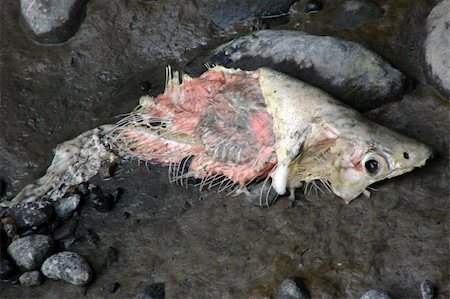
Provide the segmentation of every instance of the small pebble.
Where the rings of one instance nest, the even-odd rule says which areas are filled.
[[[1,221],[2,227],[6,234],[9,238],[12,238],[18,234],[18,232],[17,227],[15,223],[14,218],[13,218],[9,216],[2,218]]]
[[[113,282],[115,283],[111,283],[107,285],[105,289],[106,289],[107,292],[113,294],[111,293],[115,293],[120,286],[121,285],[117,282]]]
[[[421,294],[423,299],[433,299],[435,295],[434,288],[434,287],[431,281],[427,279],[420,284],[420,286]]]
[[[36,271],[32,271],[23,273],[19,278],[20,283],[22,286],[29,287],[38,286],[42,284],[42,277],[41,273],[37,270]]]
[[[59,199],[59,200],[52,203],[55,213],[58,217],[62,219],[66,219],[70,217],[77,208],[80,202],[80,195],[76,194],[74,194],[67,197]]]
[[[9,260],[2,258],[0,260],[0,280],[3,282],[9,282],[17,272],[15,267],[13,263],[12,264]]]
[[[306,12],[304,13],[315,13],[319,12],[322,8],[322,4],[318,1],[311,0],[306,3],[304,11]]]
[[[112,210],[114,206],[115,202],[113,198],[111,196],[107,195],[99,195],[92,199],[93,208],[100,212],[105,213],[103,212],[108,212]]]
[[[381,290],[379,290],[373,289],[375,290],[370,290],[363,294],[361,298],[362,299],[391,299],[391,297],[385,292]]]
[[[58,280],[62,280],[71,284],[76,285],[85,285],[93,278],[93,273],[91,268],[88,263],[83,257],[76,253],[67,251],[64,251],[51,256],[43,263],[41,269],[42,273],[47,277],[51,279]]]
[[[152,87],[151,83],[147,81],[144,81],[139,84],[140,86],[141,91],[146,93],[150,91],[152,88]]]
[[[13,242],[8,246],[7,251],[16,264],[21,270],[26,271],[38,270],[42,263],[50,254],[54,246],[54,242],[49,236],[43,235],[34,234],[19,239]]]
[[[291,278],[283,281],[276,290],[274,294],[274,299],[310,299],[310,297],[309,293],[303,283],[299,278]]]
[[[53,208],[50,202],[31,202],[29,203],[24,203],[16,205],[12,207],[7,211],[9,215],[14,218],[15,222],[18,227],[29,227],[38,226],[42,224],[47,223],[53,214]]]

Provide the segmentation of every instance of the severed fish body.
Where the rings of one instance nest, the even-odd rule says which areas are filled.
[[[249,194],[248,185],[259,182],[270,187],[279,195],[284,195],[289,191],[293,199],[295,189],[318,180],[348,204],[362,193],[370,195],[366,188],[375,182],[400,175],[424,164],[432,152],[429,147],[372,122],[354,110],[334,99],[323,91],[270,69],[261,68],[255,71],[245,71],[217,66],[208,70],[197,79],[184,75],[181,84],[178,72],[172,76],[169,67],[165,92],[157,97],[143,96],[137,108],[115,125],[105,125],[84,133],[76,138],[58,145],[54,159],[45,176],[25,188],[11,201],[10,205],[25,201],[33,201],[45,195],[55,198],[63,196],[71,187],[88,180],[97,173],[104,162],[121,158],[135,158],[151,163],[168,165],[171,181],[183,181],[190,177],[201,179],[200,185]],[[268,195],[261,192],[261,199]]]

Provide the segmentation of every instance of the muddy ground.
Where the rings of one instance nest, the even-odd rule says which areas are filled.
[[[118,114],[127,112],[137,105],[139,96],[146,93],[154,95],[162,91],[164,80],[164,67],[170,63],[175,69],[182,69],[195,57],[205,54],[215,46],[243,34],[262,28],[291,28],[318,34],[327,34],[359,42],[374,50],[415,81],[415,87],[398,101],[367,112],[372,119],[435,147],[436,156],[424,167],[404,176],[377,184],[377,190],[369,199],[361,197],[348,205],[332,194],[312,194],[300,198],[292,208],[286,200],[280,200],[271,208],[252,207],[241,197],[232,197],[169,184],[167,178],[167,169],[133,164],[122,165],[123,173],[107,182],[97,178],[93,181],[107,190],[120,186],[126,190],[124,196],[110,213],[101,213],[93,209],[89,202],[84,203],[78,215],[77,240],[70,249],[86,257],[96,273],[95,280],[86,288],[48,280],[41,286],[27,289],[18,285],[2,284],[0,296],[4,298],[129,298],[141,296],[150,285],[164,283],[166,298],[270,298],[275,287],[285,278],[296,276],[303,278],[312,298],[357,298],[370,288],[383,289],[395,298],[419,298],[419,283],[427,277],[436,284],[439,298],[449,298],[449,146],[448,102],[428,85],[422,56],[426,17],[436,1],[376,1],[385,11],[384,16],[350,29],[338,29],[333,26],[333,12],[338,1],[322,1],[323,9],[315,14],[304,14],[305,0],[292,4],[290,17],[260,20],[251,16],[268,13],[257,8],[228,9],[240,1],[232,1],[226,6],[231,16],[219,13],[222,1],[118,1],[92,0],[87,3],[85,17],[76,35],[63,44],[45,45],[33,42],[22,27],[18,1],[4,0],[1,4],[1,98],[0,175],[7,185],[7,196],[11,196],[44,173],[52,158],[52,150],[56,145],[100,124],[116,122]],[[121,285],[114,294],[107,293],[106,286],[117,281]]]

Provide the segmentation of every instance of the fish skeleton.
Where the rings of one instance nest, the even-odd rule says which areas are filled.
[[[45,175],[34,183],[27,186],[7,205],[11,206],[21,202],[36,201],[44,195],[53,199],[63,197],[70,188],[88,180],[98,173],[103,164],[112,162],[119,158],[136,158],[148,163],[169,165],[169,180],[182,183],[191,177],[201,179],[200,187],[217,187],[219,191],[228,190],[249,195],[252,183],[259,183],[281,196],[290,192],[290,198],[294,198],[295,189],[318,181],[348,204],[362,193],[369,196],[368,186],[378,181],[400,175],[423,165],[432,153],[432,149],[425,145],[370,121],[357,111],[338,101],[319,89],[275,71],[265,68],[249,71],[215,66],[196,78],[174,72],[168,66],[165,92],[155,97],[145,96],[140,99],[139,106],[114,125],[104,125],[84,133],[57,146],[54,158]],[[269,195],[261,191],[260,202]]]

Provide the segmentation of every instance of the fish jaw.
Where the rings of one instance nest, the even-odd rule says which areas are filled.
[[[373,183],[400,175],[422,166],[432,154],[432,148],[370,121],[355,110],[339,102],[321,90],[270,69],[259,69],[260,84],[267,108],[274,120],[273,129],[276,139],[275,148],[278,164],[272,174],[272,186],[280,196],[285,194],[287,189],[296,188],[301,181],[308,183],[315,180],[325,182],[334,194],[340,197],[348,204],[362,193],[370,195],[366,188]]]

